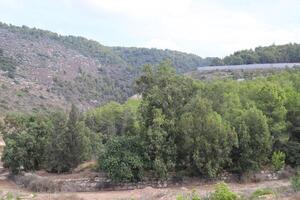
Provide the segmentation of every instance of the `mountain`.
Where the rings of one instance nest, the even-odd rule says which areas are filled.
[[[0,23],[0,115],[9,111],[34,112],[57,108],[66,108],[72,103],[74,103],[83,110],[112,100],[121,102],[125,100],[130,96],[134,94],[133,85],[135,79],[141,71],[143,65],[147,64],[156,65],[164,60],[169,59],[173,64],[179,73],[184,73],[205,65],[209,65],[212,59],[208,58],[204,59],[196,55],[176,51],[141,48],[110,47],[102,45],[98,42],[81,37],[69,36],[63,36],[52,32],[24,26],[21,27]]]

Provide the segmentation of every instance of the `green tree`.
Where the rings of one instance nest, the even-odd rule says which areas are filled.
[[[142,75],[137,81],[137,92],[142,95],[143,98],[139,109],[140,115],[140,123],[143,145],[145,152],[144,158],[148,169],[154,170],[155,175],[165,177],[167,171],[174,170],[178,159],[177,158],[178,152],[177,143],[179,146],[180,134],[178,127],[178,122],[183,111],[183,107],[189,100],[197,89],[197,88],[193,81],[190,79],[177,75],[174,69],[169,65],[171,64],[167,61],[160,64],[157,68],[153,69],[150,66],[146,66]]]
[[[48,171],[62,173],[60,172],[65,172],[75,167],[83,161],[89,158],[92,150],[90,144],[89,138],[91,133],[84,123],[80,117],[78,109],[73,105],[70,112],[67,118],[65,114],[58,112],[53,114],[51,118],[52,128],[48,138],[47,144],[45,148],[47,153],[48,153],[45,165]]]
[[[85,120],[86,124],[92,131],[96,133],[100,133],[107,137],[118,135],[124,135],[128,133],[132,134],[136,133],[137,126],[136,117],[136,109],[129,104],[120,105],[119,103],[114,102],[110,102],[100,107],[93,109],[86,114],[86,118]]]
[[[50,118],[51,120],[51,130],[49,135],[48,136],[47,140],[47,144],[45,147],[47,154],[47,156],[45,162],[45,166],[47,170],[51,172],[55,172],[59,173],[68,171],[73,167],[69,164],[71,163],[66,162],[67,154],[67,149],[68,147],[66,141],[66,128],[67,118],[65,114],[61,112],[57,112],[52,114]]]
[[[237,124],[235,124],[235,128],[237,133],[238,139],[238,147],[233,149],[233,166],[241,172],[245,172],[251,170],[255,170],[259,169],[262,165],[266,163],[267,160],[270,153],[271,149],[272,142],[266,116],[259,110],[255,108],[251,108],[248,110],[244,111],[240,118],[237,120]]]
[[[143,175],[143,164],[141,156],[140,158],[141,153],[141,149],[140,142],[139,138],[135,136],[115,136],[108,140],[105,146],[104,151],[99,157],[98,162],[100,169],[104,170],[112,180],[116,182],[131,181],[138,181],[142,179]]]
[[[211,177],[215,177],[224,167],[227,164],[231,161],[229,156],[233,145],[235,144],[236,136],[234,132],[226,121],[222,120],[221,116],[212,110],[211,103],[206,99],[197,96],[192,99],[190,103],[185,106],[185,113],[182,115],[180,123],[181,132],[185,135],[185,144],[180,148],[184,147],[184,151],[189,152],[188,155],[192,166],[196,168],[198,173]]]
[[[288,101],[286,106],[288,111],[287,113],[288,129],[289,135],[290,133],[288,142],[284,145],[285,147],[281,150],[284,150],[286,154],[288,164],[292,165],[293,166],[300,166],[300,87],[299,87],[298,92],[296,87],[295,90],[291,92],[288,98]],[[298,77],[299,85],[300,86],[300,80]],[[295,84],[297,80],[296,78],[296,80],[294,78]]]
[[[263,85],[261,89],[257,92],[256,99],[256,104],[259,109],[263,111],[263,112],[268,118],[268,123],[270,130],[271,134],[274,138],[274,142],[277,142],[278,140],[282,140],[282,138],[287,138],[285,137],[286,125],[286,117],[287,111],[284,105],[285,105],[286,99],[285,91],[278,85],[273,83],[268,82]]]
[[[88,128],[86,128],[84,123],[80,121],[80,115],[79,110],[74,106],[76,105],[72,105],[71,109],[66,126],[65,139],[66,145],[66,149],[67,154],[65,158],[66,162],[72,167],[75,167],[90,156],[89,155],[90,149],[87,147],[90,145],[88,136],[89,132]]]
[[[4,149],[3,155],[2,159],[4,163],[4,166],[9,168],[13,173],[18,173],[22,168],[26,171],[33,170],[37,170],[41,168],[44,160],[44,148],[46,139],[49,129],[47,119],[41,116],[35,115],[9,115],[4,119],[5,127],[2,131],[6,145]]]

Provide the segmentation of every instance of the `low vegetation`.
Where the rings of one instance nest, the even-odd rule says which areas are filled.
[[[285,153],[284,153],[280,151],[277,151],[273,153],[272,156],[272,164],[275,171],[279,171],[279,170],[283,169],[283,168],[285,164],[285,157],[286,159]]]
[[[0,49],[0,70],[4,71],[5,73],[6,71],[6,76],[13,79],[15,76],[16,66],[16,62],[15,60],[4,55],[3,51],[4,50]]]
[[[176,200],[201,200],[201,199],[200,195],[197,194],[195,190],[193,190],[191,194],[179,195],[177,196]]]
[[[111,101],[125,102],[127,98],[134,94],[134,80],[141,74],[143,65],[148,64],[156,66],[164,60],[169,59],[178,73],[190,72],[202,66],[221,64],[238,64],[276,62],[299,62],[299,44],[275,45],[267,47],[259,47],[254,50],[246,50],[237,52],[225,59],[202,58],[196,55],[175,51],[168,50],[137,48],[115,47],[104,46],[97,42],[82,37],[64,36],[52,32],[24,26],[20,27],[0,22],[0,34],[2,35],[0,43],[0,115],[3,116],[10,111],[21,112],[47,112],[55,107],[65,108],[73,103],[79,107],[85,109],[105,104]],[[253,72],[242,71],[238,72],[230,72],[228,77],[249,79],[265,72]],[[28,93],[16,93],[21,88],[28,88]],[[206,76],[201,73],[199,77]]]
[[[276,195],[274,191],[272,189],[268,188],[261,188],[263,189],[259,189],[252,193],[249,199],[250,200],[263,199],[264,196],[274,196]]]
[[[227,184],[226,184],[222,182],[215,185],[215,191],[208,195],[208,196],[201,198],[199,194],[194,190],[189,194],[181,195],[177,196],[176,200],[203,200],[201,199],[208,200],[242,200],[243,198],[231,191]]]
[[[0,200],[15,200],[30,199],[35,199],[36,195],[34,194],[29,195],[15,194],[11,192],[7,192],[5,193],[0,191]]]
[[[295,176],[291,178],[291,183],[294,190],[295,191],[300,191],[300,171],[299,169]]]
[[[238,200],[240,199],[238,195],[231,191],[228,186],[224,183],[218,183],[215,188],[215,191],[209,196],[209,200]]]
[[[169,59],[179,73],[184,73],[191,70],[196,70],[198,66],[208,65],[211,59],[205,59],[195,55],[176,51],[155,49],[116,47],[105,46],[96,41],[87,39],[83,37],[69,36],[64,36],[48,31],[35,28],[30,28],[26,26],[21,27],[7,24],[0,22],[0,41],[0,116],[2,117],[9,112],[46,112],[53,109],[55,106],[63,109],[68,108],[73,102],[79,107],[85,109],[105,104],[111,101],[124,102],[134,94],[134,80],[140,75],[143,65],[148,64],[156,66],[164,60]],[[28,88],[27,96],[16,96],[16,92],[21,88]],[[1,88],[4,83],[6,89]],[[1,101],[8,101],[5,104]]]
[[[136,92],[141,95],[142,99],[131,99],[123,104],[112,102],[81,114],[74,104],[68,115],[61,112],[50,113],[45,115],[31,114],[10,114],[4,118],[4,124],[1,129],[6,145],[3,155],[4,165],[14,173],[43,169],[58,173],[70,171],[84,161],[94,158],[98,159],[98,170],[104,171],[114,182],[133,182],[143,180],[145,176],[161,180],[166,179],[172,174],[183,174],[191,176],[199,176],[211,178],[216,177],[223,171],[242,173],[259,170],[268,165],[273,165],[276,170],[280,170],[286,163],[295,167],[299,165],[300,145],[299,131],[300,103],[300,73],[297,69],[276,74],[270,77],[240,82],[234,81],[218,81],[211,83],[200,82],[177,74],[167,61],[157,67],[145,66],[143,73],[136,83]],[[227,193],[226,186],[220,184],[217,189]]]

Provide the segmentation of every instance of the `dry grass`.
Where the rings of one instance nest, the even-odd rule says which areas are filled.
[[[20,177],[19,177],[17,181],[20,184],[24,186],[24,188],[31,190],[29,191],[38,192],[59,192],[60,190],[60,185],[47,178],[33,175],[28,175]]]
[[[83,163],[76,167],[73,171],[73,173],[76,173],[84,171],[91,171],[95,170],[95,169],[97,165],[97,161],[93,160],[92,161],[88,161]]]
[[[84,199],[79,197],[76,195],[59,195],[59,196],[51,198],[51,200],[84,200]]]

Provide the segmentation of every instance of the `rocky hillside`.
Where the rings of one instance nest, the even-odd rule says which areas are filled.
[[[99,105],[111,100],[119,101],[123,101],[133,94],[133,82],[140,72],[141,68],[144,64],[151,64],[155,65],[166,59],[171,60],[178,72],[183,73],[197,68],[210,63],[211,59],[203,59],[195,55],[175,51],[140,48],[106,47],[95,41],[89,40],[82,37],[66,36],[62,36],[52,32],[31,28],[25,26],[19,27],[0,23],[0,115],[10,111],[37,112],[54,108],[67,108],[71,103],[75,103],[84,110],[92,106]]]

